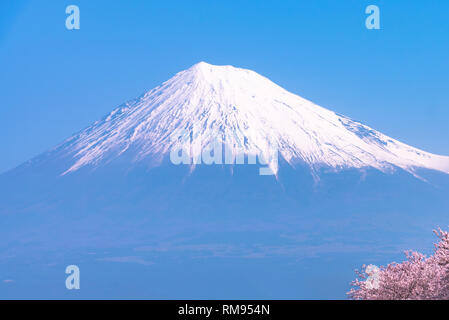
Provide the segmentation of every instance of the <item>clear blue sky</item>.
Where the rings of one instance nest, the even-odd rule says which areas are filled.
[[[174,1],[76,0],[66,1],[44,0],[37,1],[1,0],[0,5],[0,172],[7,170],[50,148],[101,117],[123,102],[136,96],[168,79],[175,73],[201,61],[217,64],[226,64],[253,69],[287,89],[330,109],[361,121],[399,140],[431,152],[449,155],[449,1],[356,0],[232,1],[194,0]],[[81,30],[69,31],[65,28],[65,7],[71,4],[79,5],[81,13]],[[366,30],[365,25],[365,7],[370,4],[379,5],[381,12],[381,30]]]

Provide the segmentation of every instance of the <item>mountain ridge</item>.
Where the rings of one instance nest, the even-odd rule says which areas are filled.
[[[383,172],[393,171],[396,166],[416,175],[416,168],[432,169],[449,174],[449,157],[432,154],[404,144],[361,123],[327,109],[288,91],[253,71],[229,66],[215,66],[201,61],[185,71],[178,72],[175,76],[140,96],[121,105],[102,119],[71,137],[46,154],[50,157],[59,156],[69,159],[70,166],[60,174],[69,174],[85,166],[98,166],[126,154],[133,162],[150,161],[156,165],[174,148],[187,149],[190,157],[197,158],[202,151],[217,141],[228,147],[234,156],[241,154],[257,154],[267,159],[273,158],[273,150],[291,165],[306,163],[313,169],[325,166],[334,169],[373,167]],[[270,162],[272,169],[276,174],[278,167]]]

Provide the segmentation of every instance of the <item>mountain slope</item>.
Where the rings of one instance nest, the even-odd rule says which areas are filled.
[[[255,72],[230,66],[215,66],[201,62],[188,69],[179,73],[169,80],[138,98],[122,105],[101,120],[67,140],[46,156],[53,157],[58,155],[68,159],[69,166],[60,174],[67,174],[87,165],[97,166],[123,156],[133,162],[159,162],[175,148],[189,149],[191,158],[196,158],[206,146],[210,146],[217,141],[227,146],[233,154],[260,154],[266,159],[272,159],[275,151],[290,164],[305,163],[314,169],[324,166],[336,169],[371,167],[387,172],[397,166],[412,173],[417,168],[431,169],[449,173],[449,157],[435,155],[404,144],[362,124],[328,110],[287,91]],[[270,165],[276,173],[277,165],[272,161]]]
[[[430,154],[402,144],[358,123],[320,107],[286,91],[254,72],[230,67],[218,67],[201,63],[183,72],[139,98],[122,105],[105,118],[77,134],[52,150],[0,176],[0,275],[6,279],[13,279],[17,285],[0,285],[0,296],[10,298],[73,298],[74,293],[64,287],[64,270],[70,263],[81,267],[82,289],[77,294],[78,298],[221,299],[279,299],[344,298],[355,269],[364,263],[382,264],[402,258],[402,250],[430,248],[433,241],[430,230],[435,226],[448,226],[449,180],[447,158]],[[247,165],[228,167],[217,165],[192,167],[173,164],[169,158],[171,151],[179,145],[193,148],[193,157],[199,153],[198,144],[206,145],[215,139],[225,142],[235,154],[266,152],[278,148],[279,162],[277,176],[258,176],[258,167]],[[426,179],[430,184],[416,178],[410,172]]]

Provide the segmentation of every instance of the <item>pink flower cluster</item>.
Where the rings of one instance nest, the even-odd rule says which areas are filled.
[[[376,272],[374,275],[372,266],[363,266],[361,271],[355,271],[359,278],[351,283],[352,288],[348,293],[350,298],[358,300],[436,300],[449,299],[449,232],[439,229],[434,233],[438,236],[439,241],[435,246],[435,251],[433,255],[429,257],[417,252],[406,251],[406,261],[399,263],[394,262],[379,268],[375,268]]]

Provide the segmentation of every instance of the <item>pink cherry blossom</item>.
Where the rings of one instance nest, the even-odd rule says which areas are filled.
[[[439,241],[435,246],[435,250],[433,256],[427,257],[419,252],[409,251],[405,252],[406,256],[406,261],[399,263],[394,262],[376,269],[372,265],[368,266],[362,266],[362,271],[356,270],[358,278],[351,283],[352,288],[348,293],[350,298],[358,300],[430,300],[449,299],[449,232],[439,229],[433,232],[438,236]],[[375,279],[375,285],[373,285],[373,279]],[[375,275],[372,270],[376,270]]]

